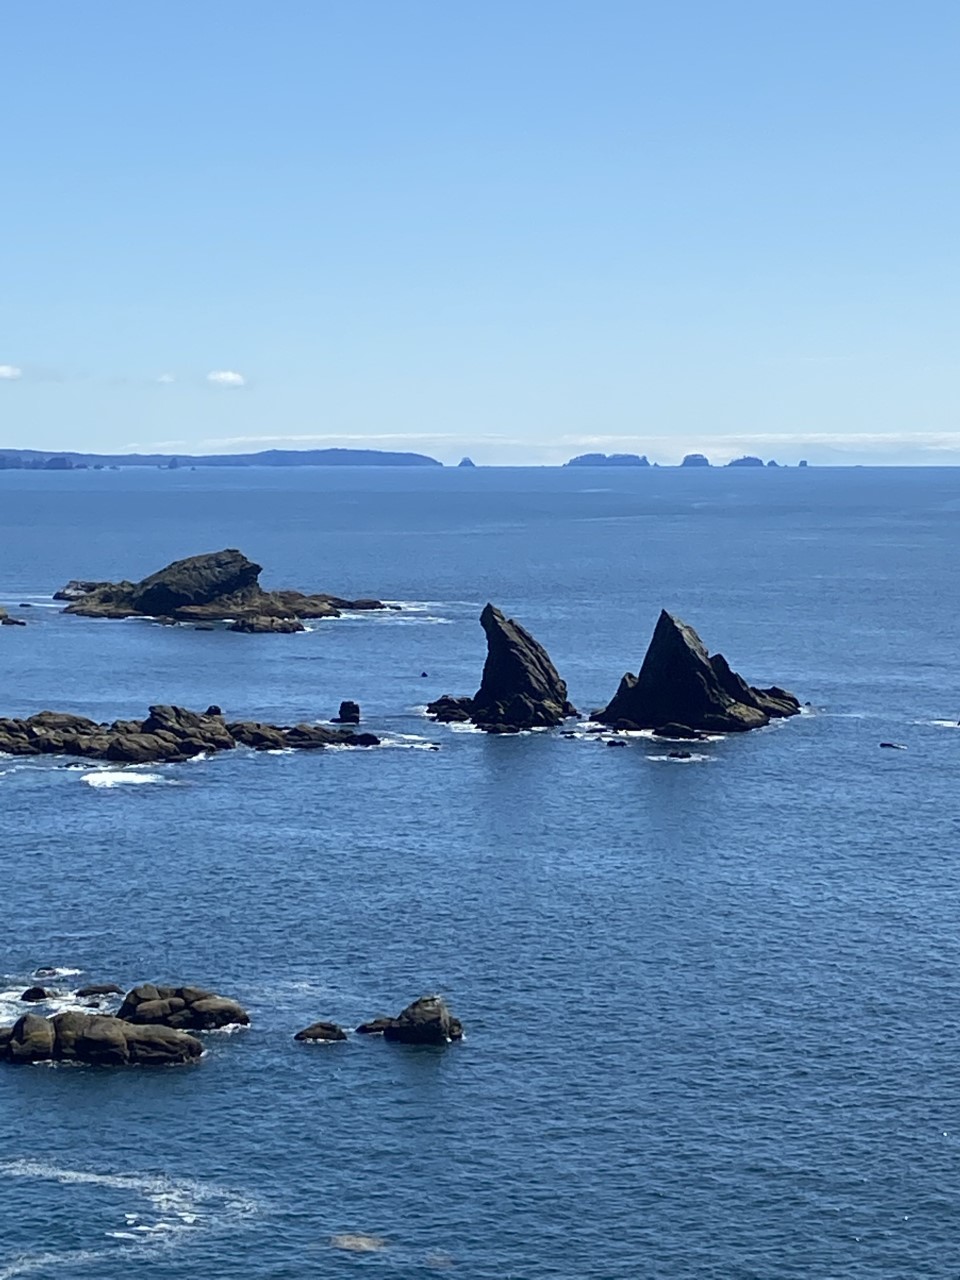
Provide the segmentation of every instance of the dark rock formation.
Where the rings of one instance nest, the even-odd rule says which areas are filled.
[[[40,1003],[59,994],[47,990],[40,986],[33,986],[24,991],[19,998],[22,1002]]]
[[[117,1015],[118,1019],[136,1024],[162,1026],[180,1030],[205,1031],[217,1029],[229,1025],[249,1025],[249,1014],[237,1002],[201,988],[187,986],[177,987],[142,984],[127,993]]]
[[[730,461],[727,465],[729,467],[750,467],[755,468],[764,466],[763,460],[758,457],[750,455],[745,455]]]
[[[372,1019],[356,1027],[357,1034],[366,1035],[372,1035],[383,1034],[388,1026],[392,1026],[395,1019],[385,1015],[377,1015]]]
[[[462,1039],[463,1029],[459,1020],[451,1015],[442,997],[435,995],[427,995],[419,998],[409,1005],[394,1019],[384,1026],[382,1034],[386,1040],[419,1045],[442,1045],[454,1040]]]
[[[470,469],[475,468],[476,465],[469,456],[463,456],[458,464],[458,468],[463,468]]]
[[[83,717],[46,711],[25,719],[0,719],[0,753],[22,756],[54,754],[121,763],[176,763],[196,756],[244,746],[259,750],[278,749],[314,749],[334,745],[365,747],[379,745],[379,739],[371,733],[356,734],[349,730],[302,724],[288,727],[246,722],[226,724],[219,712],[202,714],[174,706],[152,706],[144,721],[118,721],[102,725]]]
[[[668,752],[668,758],[673,759],[688,760],[693,758],[691,752],[683,750],[675,750]]]
[[[567,698],[567,688],[543,647],[517,622],[506,619],[501,611],[488,602],[481,615],[480,621],[486,635],[488,650],[479,690],[472,698],[445,696],[428,705],[427,712],[436,719],[445,722],[470,720],[488,732],[510,732],[559,724],[564,718],[578,714]]]
[[[709,459],[705,455],[698,453],[685,455],[680,465],[683,467],[710,467]]]
[[[771,719],[797,714],[801,708],[797,699],[780,688],[754,689],[729,667],[722,655],[710,656],[696,632],[689,626],[663,610],[638,676],[626,673],[612,702],[595,717],[602,723],[649,729],[680,725],[699,732],[733,732],[765,726]]]
[[[105,583],[74,580],[53,597],[69,602],[65,612],[96,618],[152,617],[164,621],[192,622],[199,624],[230,621],[232,630],[252,632],[292,632],[303,630],[300,619],[339,616],[342,610],[367,610],[387,607],[372,599],[348,600],[325,594],[307,595],[293,590],[265,591],[259,584],[260,567],[233,548],[179,560],[138,582]]]
[[[24,620],[10,616],[5,609],[0,608],[0,626],[13,627],[23,627],[27,625]]]
[[[880,748],[899,750],[905,750],[907,749],[905,745],[891,742],[882,742],[879,744]],[[22,999],[26,997],[21,997]]]
[[[0,1061],[16,1064],[50,1061],[74,1061],[100,1066],[183,1064],[199,1058],[203,1051],[202,1042],[184,1031],[165,1026],[137,1026],[112,1016],[69,1011],[48,1019],[32,1014],[23,1015],[12,1027],[0,1028]]]
[[[470,722],[471,718],[471,712],[473,701],[471,697],[455,697],[451,695],[445,695],[427,705],[427,714],[442,723]]]
[[[294,1039],[298,1041],[323,1041],[327,1042],[342,1041],[347,1040],[347,1034],[339,1025],[326,1021],[318,1021],[295,1034]]]
[[[117,994],[123,994],[123,989],[116,984],[110,983],[104,984],[96,984],[83,987],[77,990],[75,994],[79,998],[85,998],[95,996],[101,996]]]
[[[346,700],[340,703],[338,714],[333,721],[335,723],[356,725],[360,723],[361,713],[359,704],[354,701]]]

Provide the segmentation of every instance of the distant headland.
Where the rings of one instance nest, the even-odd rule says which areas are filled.
[[[55,452],[24,449],[0,449],[0,470],[15,469],[64,471],[78,469],[98,469],[128,467],[159,467],[173,470],[182,467],[252,467],[362,466],[441,467],[442,463],[428,456],[417,453],[338,448],[310,450],[270,450],[246,454],[177,455],[163,454],[101,454],[61,451]]]

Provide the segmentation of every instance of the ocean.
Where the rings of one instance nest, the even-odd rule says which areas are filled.
[[[0,603],[29,625],[0,629],[0,716],[54,709],[113,720],[162,701],[280,723],[330,718],[343,698],[357,699],[382,748],[271,755],[239,751],[180,765],[127,768],[0,756],[0,1022],[12,1022],[37,966],[59,969],[57,985],[154,980],[210,986],[250,1008],[250,1029],[208,1036],[204,1060],[179,1070],[0,1067],[0,1279],[115,1280],[148,1270],[153,1280],[451,1275],[477,1280],[886,1280],[960,1275],[960,685],[960,470],[513,470],[0,472]],[[745,736],[699,744],[686,761],[645,737],[612,751],[590,734],[494,737],[425,719],[427,700],[476,690],[486,649],[477,616],[490,599],[544,643],[583,713],[607,703],[624,671],[638,669],[660,608],[677,612],[754,684],[782,684],[807,704],[802,715]],[[264,584],[398,601],[401,610],[316,622],[300,635],[244,635],[64,616],[50,598],[69,578],[138,578],[181,556],[235,546],[264,566]],[[436,1051],[353,1037],[346,1044],[299,1045],[293,1032],[322,1017],[350,1026],[439,990],[465,1025],[466,1040]],[[361,1253],[339,1236],[371,1237]]]

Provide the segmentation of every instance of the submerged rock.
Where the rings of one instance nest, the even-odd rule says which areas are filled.
[[[148,983],[138,986],[127,993],[117,1015],[120,1020],[143,1025],[157,1025],[180,1030],[203,1031],[215,1030],[230,1025],[249,1025],[250,1019],[246,1010],[237,1002],[201,988],[189,986],[160,986]]]
[[[308,595],[292,590],[264,591],[259,582],[261,567],[234,548],[178,560],[136,583],[127,581],[116,583],[74,580],[53,597],[68,602],[65,612],[87,617],[118,619],[137,616],[205,625],[216,621],[231,623],[230,630],[257,633],[289,633],[303,630],[300,618],[338,617],[343,610],[381,609],[387,607],[375,599],[348,600],[325,594]]]
[[[95,996],[101,996],[117,994],[123,994],[123,988],[113,983],[89,985],[78,989],[75,994],[79,998],[85,998]]]
[[[165,1026],[135,1026],[114,1016],[68,1011],[48,1019],[32,1014],[23,1015],[12,1027],[0,1028],[0,1061],[17,1064],[51,1061],[73,1061],[102,1066],[182,1064],[199,1058],[203,1052],[202,1042],[184,1031]]]
[[[578,713],[567,699],[567,688],[543,647],[516,621],[508,618],[489,602],[482,612],[480,621],[487,639],[487,654],[479,690],[472,698],[445,695],[428,706],[427,713],[442,722],[471,721],[490,733],[514,732],[539,727],[551,727]]]
[[[613,700],[595,717],[604,724],[624,723],[640,729],[684,728],[697,732],[739,732],[767,725],[771,719],[799,714],[799,700],[779,687],[760,689],[748,685],[719,654],[711,657],[694,629],[669,613],[662,611],[638,676],[626,673]]]
[[[103,725],[82,717],[45,711],[26,719],[0,719],[0,753],[22,756],[56,754],[126,764],[181,762],[197,756],[246,746],[258,750],[304,749],[337,746],[366,747],[380,745],[376,735],[317,725],[274,726],[250,722],[225,723],[218,707],[203,714],[175,706],[154,705],[144,721],[117,721]]]

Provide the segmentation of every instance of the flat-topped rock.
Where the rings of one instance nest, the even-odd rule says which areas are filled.
[[[253,722],[225,723],[219,708],[202,714],[178,706],[154,705],[143,721],[116,721],[103,725],[84,717],[45,711],[25,719],[0,719],[0,753],[20,756],[63,755],[122,764],[178,763],[203,754],[231,750],[242,745],[256,750],[321,749],[328,746],[372,747],[380,744],[377,735],[319,725],[272,726]]]
[[[542,645],[515,620],[507,619],[500,610],[488,602],[479,618],[487,640],[487,654],[479,689],[472,698],[444,696],[428,705],[426,712],[442,722],[471,721],[488,732],[510,732],[558,725],[566,718],[578,714],[567,698],[567,688]]]
[[[662,610],[638,676],[625,674],[613,699],[595,718],[605,724],[626,728],[658,730],[659,736],[672,736],[667,730],[681,730],[676,737],[700,733],[745,731],[767,725],[771,719],[799,714],[799,700],[779,687],[760,689],[751,686],[729,666],[722,654],[711,657],[694,628]]]
[[[217,622],[230,623],[230,630],[253,633],[291,633],[305,629],[299,619],[337,617],[344,610],[382,609],[388,606],[375,599],[348,600],[327,594],[310,595],[290,590],[264,591],[258,579],[263,568],[233,548],[181,559],[137,582],[72,581],[53,597],[68,602],[65,612],[87,617],[115,619],[143,617],[201,625]]]

